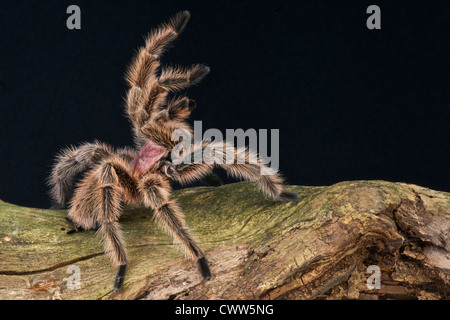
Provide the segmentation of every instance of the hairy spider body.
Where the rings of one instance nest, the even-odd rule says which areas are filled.
[[[192,130],[186,120],[195,106],[195,102],[184,96],[168,99],[169,93],[177,92],[199,82],[209,72],[209,68],[203,65],[194,65],[190,68],[160,68],[160,57],[166,48],[182,31],[190,17],[189,12],[185,11],[177,14],[169,21],[150,33],[128,69],[127,80],[130,87],[127,93],[125,109],[132,126],[135,148],[124,148],[118,149],[97,141],[63,149],[57,157],[49,179],[52,200],[57,208],[70,207],[66,219],[75,225],[75,231],[98,229],[104,240],[105,251],[119,268],[114,285],[116,292],[122,287],[127,265],[127,255],[119,220],[122,210],[122,204],[140,204],[153,210],[155,219],[173,238],[183,249],[187,258],[197,262],[202,276],[209,281],[212,276],[204,253],[193,238],[186,226],[182,211],[171,197],[171,180],[185,184],[202,179],[218,184],[213,175],[213,169],[217,166],[222,167],[233,177],[258,182],[261,189],[268,196],[279,201],[296,201],[297,195],[283,191],[283,180],[278,173],[267,175],[261,175],[261,170],[265,168],[255,153],[245,148],[235,148],[227,142],[217,142],[205,141],[192,145],[183,155],[183,159],[192,159],[196,153],[212,147],[221,147],[220,151],[215,151],[210,161],[193,162],[187,161],[176,164],[169,161],[171,152],[178,142],[171,139],[175,130],[182,129],[192,135]],[[226,163],[225,158],[226,152],[231,152],[237,159],[244,158],[246,163]],[[83,177],[75,187],[75,177],[84,172]],[[249,164],[249,158],[258,159],[257,163]]]

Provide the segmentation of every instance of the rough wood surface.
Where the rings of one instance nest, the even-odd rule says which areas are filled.
[[[194,264],[184,259],[168,237],[153,223],[151,210],[140,208],[127,208],[121,220],[129,253],[129,267],[123,290],[119,293],[111,292],[116,270],[102,251],[102,244],[93,231],[66,235],[71,226],[64,220],[65,211],[53,211],[20,207],[0,201],[0,299],[450,299],[450,194],[407,184],[381,181],[355,181],[340,183],[326,187],[311,187],[293,186],[287,188],[299,194],[300,200],[295,203],[277,203],[262,196],[253,184],[247,182],[226,185],[218,188],[200,187],[176,191],[174,196],[186,214],[186,221],[205,249],[214,276],[208,283],[202,280]],[[369,265],[377,265],[381,271],[381,289],[369,289],[367,283]],[[67,287],[68,267],[74,265],[80,268],[81,289],[72,290]]]

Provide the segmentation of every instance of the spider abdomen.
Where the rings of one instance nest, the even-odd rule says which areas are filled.
[[[130,166],[132,170],[137,176],[141,176],[144,173],[151,167],[159,160],[163,157],[166,152],[165,148],[158,145],[149,139],[148,141],[139,151],[136,155],[134,159],[130,162]]]

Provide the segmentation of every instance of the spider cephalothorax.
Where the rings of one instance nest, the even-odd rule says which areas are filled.
[[[171,191],[170,181],[189,183],[197,180],[210,178],[215,166],[219,166],[235,177],[258,182],[263,192],[274,200],[291,201],[298,199],[295,194],[283,191],[283,181],[279,174],[261,175],[261,169],[266,168],[252,152],[247,149],[235,148],[227,142],[217,142],[205,141],[190,146],[182,157],[186,159],[210,146],[221,146],[213,156],[216,162],[206,161],[193,163],[189,162],[176,164],[171,162],[171,152],[178,142],[171,139],[175,130],[182,129],[192,136],[192,130],[186,120],[195,106],[195,102],[184,96],[169,99],[168,95],[186,88],[197,83],[209,72],[209,68],[203,65],[194,65],[189,68],[160,68],[160,57],[166,48],[182,31],[190,17],[189,12],[185,11],[177,14],[167,23],[152,31],[130,65],[127,75],[127,81],[130,87],[127,94],[125,109],[132,125],[135,143],[135,148],[125,148],[117,149],[97,141],[63,149],[57,158],[49,179],[52,199],[56,206],[63,208],[69,205],[69,211],[66,219],[75,225],[75,231],[97,229],[104,239],[105,249],[119,269],[114,286],[115,291],[120,289],[124,280],[127,263],[127,256],[121,230],[118,221],[121,215],[121,204],[140,204],[153,210],[155,218],[183,249],[188,258],[198,263],[201,274],[207,281],[212,277],[204,253],[193,239],[185,225],[183,214],[174,200],[170,199]],[[225,151],[230,152],[239,160],[242,155],[247,161],[252,157],[258,159],[254,164],[235,162],[230,164],[225,161]],[[85,172],[79,183],[74,187],[76,175]]]

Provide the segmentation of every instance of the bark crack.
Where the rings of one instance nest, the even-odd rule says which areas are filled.
[[[20,271],[8,270],[0,271],[0,275],[30,275],[42,273],[56,270],[63,267],[74,264],[74,263],[87,260],[99,256],[104,255],[103,251],[100,253],[96,253],[88,255],[67,261],[59,263],[55,265],[45,268],[34,270],[24,271]]]

